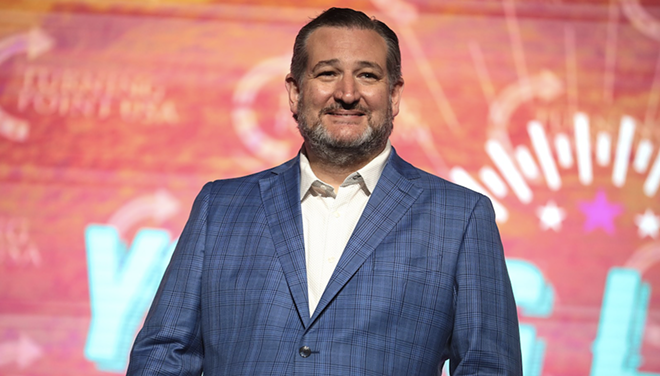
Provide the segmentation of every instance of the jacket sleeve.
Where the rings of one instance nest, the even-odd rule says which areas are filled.
[[[517,310],[505,262],[502,243],[495,222],[495,217],[491,202],[487,197],[481,195],[469,216],[457,263],[455,286],[455,319],[450,348],[450,372],[451,376],[472,375],[522,375],[522,365]]]
[[[196,198],[188,221],[177,244],[171,260],[162,280],[144,324],[135,341],[130,356],[127,376],[166,375],[198,375],[202,374],[203,348],[201,332],[201,311],[200,306],[202,269],[206,232],[206,222],[209,204],[209,198],[211,183],[207,183]]]

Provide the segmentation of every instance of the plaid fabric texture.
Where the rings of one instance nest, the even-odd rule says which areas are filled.
[[[414,168],[393,153],[342,255],[312,318],[309,313],[299,193],[300,168],[297,158],[275,168],[249,176],[207,183],[199,194],[144,325],[131,353],[128,375],[250,375],[339,375],[402,375],[441,375],[443,362],[450,360],[451,375],[522,375],[517,313],[492,206],[486,197]]]

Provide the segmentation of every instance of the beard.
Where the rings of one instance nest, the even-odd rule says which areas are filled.
[[[326,107],[319,111],[318,116],[314,119],[315,123],[310,125],[305,109],[304,100],[302,96],[298,103],[298,115],[296,119],[299,131],[308,147],[325,163],[339,167],[346,167],[367,161],[374,157],[384,148],[393,129],[393,121],[391,99],[389,99],[384,119],[379,124],[375,124],[372,116],[372,112],[356,103],[352,106],[337,104]],[[367,118],[368,127],[359,137],[352,139],[339,139],[330,134],[321,122],[321,115],[337,109],[354,109],[363,112]]]

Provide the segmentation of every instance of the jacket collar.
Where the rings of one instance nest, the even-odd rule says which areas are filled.
[[[302,324],[307,329],[318,317],[377,247],[410,208],[423,190],[414,183],[420,176],[419,171],[399,157],[393,147],[391,153],[379,180],[361,216],[311,319],[308,304],[304,241],[300,200],[300,165],[298,156],[271,170],[271,175],[260,180],[260,186],[265,212],[278,256]]]

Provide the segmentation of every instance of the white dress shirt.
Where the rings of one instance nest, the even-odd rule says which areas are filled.
[[[384,150],[364,167],[348,176],[340,186],[336,194],[333,187],[319,180],[313,172],[306,156],[300,152],[301,184],[301,206],[303,225],[306,266],[308,285],[309,310],[311,316],[317,306],[350,237],[380,177],[391,152],[391,145],[389,140]]]

